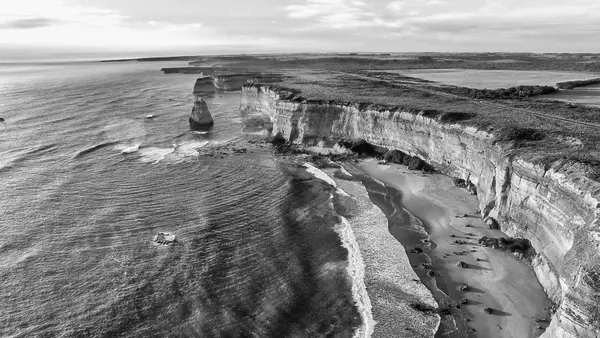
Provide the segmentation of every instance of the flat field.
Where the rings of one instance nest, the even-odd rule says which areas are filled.
[[[583,80],[600,77],[598,73],[571,72],[559,71],[529,71],[507,70],[489,70],[467,69],[403,69],[401,70],[379,70],[379,72],[388,72],[407,76],[414,77],[449,85],[459,86],[480,89],[493,89],[514,87],[524,85],[540,85],[555,86],[557,82],[577,80]]]
[[[536,99],[545,99],[561,101],[584,106],[600,108],[600,85],[589,85],[591,86],[580,87],[572,89],[566,90],[561,90],[557,93],[544,96]]]

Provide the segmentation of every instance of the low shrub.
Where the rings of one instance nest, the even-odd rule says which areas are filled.
[[[544,131],[532,128],[523,128],[511,126],[505,126],[493,132],[496,141],[504,142],[513,141],[538,141],[543,139],[547,136]]]
[[[594,79],[582,80],[578,80],[561,82],[557,83],[557,87],[560,89],[572,89],[578,87],[588,86],[589,85],[600,84],[600,78],[592,78]]]

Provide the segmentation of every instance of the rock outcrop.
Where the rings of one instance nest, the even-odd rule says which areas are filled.
[[[374,145],[399,150],[420,158],[451,176],[463,179],[476,190],[482,216],[488,223],[497,224],[509,236],[528,239],[537,253],[532,262],[533,269],[548,295],[559,306],[543,338],[600,337],[600,183],[588,177],[585,164],[560,159],[547,163],[536,161],[535,152],[524,152],[496,141],[493,134],[456,123],[445,123],[420,112],[342,102],[306,100],[293,91],[262,85],[244,85],[242,92],[241,109],[255,111],[268,116],[273,125],[273,133],[292,142],[314,144],[321,142],[332,144],[341,139],[363,139]]]
[[[158,233],[154,238],[153,241],[158,244],[167,245],[174,244],[176,241],[176,236],[170,233],[166,233],[160,232],[162,233]]]
[[[215,92],[215,88],[213,84],[212,78],[207,76],[208,77],[201,77],[196,80],[193,91],[194,94],[202,94],[213,93]]]
[[[196,99],[189,120],[190,127],[193,129],[204,129],[213,125],[214,121],[206,103],[200,96],[196,96]]]

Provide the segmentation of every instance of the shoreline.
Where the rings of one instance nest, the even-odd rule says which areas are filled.
[[[375,159],[368,159],[352,165],[365,174],[401,192],[401,205],[412,213],[426,225],[432,245],[430,249],[424,248],[424,253],[431,257],[431,268],[442,281],[439,286],[458,305],[463,297],[468,302],[462,305],[460,311],[466,319],[470,337],[537,337],[545,331],[538,328],[539,324],[546,328],[547,323],[535,323],[535,318],[551,318],[546,308],[550,303],[533,270],[528,266],[504,252],[480,246],[477,242],[478,238],[484,235],[498,237],[506,237],[498,230],[490,230],[474,212],[477,208],[477,198],[462,189],[455,187],[450,178],[439,174],[423,175],[419,172],[409,171],[402,166],[393,164],[379,165]],[[492,316],[483,312],[484,307],[490,307],[495,310]],[[461,268],[456,265],[462,261],[468,263],[468,268]],[[454,244],[455,239],[465,240],[467,244]],[[469,290],[461,292],[461,286],[469,284]],[[422,266],[412,266],[418,271]],[[467,213],[468,217],[456,217]]]
[[[343,244],[349,253],[347,270],[352,280],[355,301],[363,320],[363,325],[357,335],[361,337],[377,337],[388,336],[412,338],[417,337],[434,337],[440,324],[440,318],[437,312],[438,306],[428,289],[420,281],[418,276],[412,268],[404,247],[390,234],[386,215],[370,199],[366,187],[343,168],[333,167],[319,169],[311,165],[303,165],[311,175],[324,181],[333,186],[336,190],[331,201],[340,218],[337,229]],[[418,303],[421,310],[414,308]]]
[[[348,254],[346,272],[351,281],[352,287],[352,295],[361,318],[362,326],[356,330],[352,338],[368,338],[372,336],[376,322],[373,319],[371,302],[364,282],[365,276],[365,264],[361,254],[360,248],[356,240],[352,227],[346,218],[338,214],[340,222],[335,225],[334,230],[338,235],[343,247],[347,250]],[[343,190],[337,187],[337,182],[324,172],[307,162],[303,166],[308,173],[314,177],[323,181],[335,188],[335,193],[330,195],[329,205],[331,209],[337,211],[334,204],[334,199],[340,196],[349,196]]]
[[[468,336],[463,314],[456,308],[457,303],[448,296],[446,283],[432,267],[433,260],[430,256],[430,250],[436,245],[431,240],[426,224],[408,210],[399,202],[403,196],[400,191],[369,175],[359,167],[346,164],[360,179],[367,190],[371,201],[385,213],[389,223],[389,233],[405,248],[411,267],[418,276],[421,282],[430,292],[437,304],[440,317],[440,324],[435,333],[435,337],[451,338]],[[414,250],[420,250],[418,255]],[[428,274],[433,272],[433,276]]]

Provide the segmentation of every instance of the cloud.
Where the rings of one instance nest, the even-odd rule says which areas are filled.
[[[313,19],[317,22],[319,27],[339,29],[372,26],[376,24],[372,21],[374,16],[368,9],[368,5],[364,1],[348,0],[307,0],[305,4],[295,5],[291,5],[284,7],[288,17],[294,19]]]
[[[108,8],[70,4],[59,0],[2,0],[3,4],[0,13],[0,46],[38,46],[42,48],[88,48],[120,50],[146,50],[170,48],[194,48],[210,46],[255,46],[261,44],[275,44],[274,39],[265,37],[251,38],[237,34],[221,34],[216,30],[199,22],[174,23],[156,20],[138,20],[134,17]]]
[[[397,12],[401,11],[406,8],[406,4],[405,1],[392,1],[394,2],[390,2],[387,6],[387,8],[393,11]]]
[[[49,26],[59,22],[53,19],[40,17],[38,18],[30,18],[10,20],[0,24],[0,28],[4,28],[25,29],[36,28]]]

